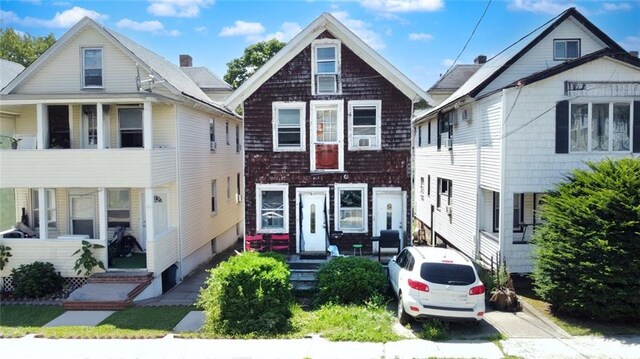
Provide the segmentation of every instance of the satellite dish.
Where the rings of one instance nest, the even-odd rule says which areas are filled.
[[[138,92],[152,92],[153,86],[155,84],[164,83],[166,80],[156,80],[156,76],[153,73],[153,69],[151,68],[147,79],[142,80],[140,76],[139,66],[136,62],[136,69],[137,73],[136,80],[136,84]]]

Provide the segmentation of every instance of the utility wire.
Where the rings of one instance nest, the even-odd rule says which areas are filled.
[[[492,0],[489,0],[481,16],[477,22],[472,32],[466,42],[464,46],[454,61],[449,68],[445,73],[445,74],[449,72],[457,62],[460,57],[467,47],[477,29],[487,12]]]

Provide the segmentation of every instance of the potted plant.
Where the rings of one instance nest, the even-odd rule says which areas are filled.
[[[17,149],[18,142],[22,139],[18,138],[16,138],[9,136],[3,135],[0,135],[0,138],[8,139],[11,145],[11,149]],[[5,141],[1,141],[0,139],[0,143],[2,143]]]

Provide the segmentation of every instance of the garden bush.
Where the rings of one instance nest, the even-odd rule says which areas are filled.
[[[205,330],[226,335],[249,334],[275,334],[289,331],[291,327],[290,322],[292,315],[293,294],[290,282],[290,272],[286,264],[280,257],[249,252],[245,252],[241,255],[234,256],[210,271],[210,275],[206,282],[206,287],[201,290],[198,305],[204,309],[206,315]]]
[[[382,265],[378,262],[362,257],[338,257],[324,263],[319,269],[318,274],[318,295],[316,304],[330,303],[341,304],[363,304],[378,295],[383,294],[387,286],[387,278]]]
[[[626,158],[616,161],[608,159],[598,163],[588,163],[588,170],[574,170],[564,183],[559,184],[552,193],[544,197],[542,211],[543,225],[537,228],[534,234],[535,251],[534,285],[537,294],[550,303],[554,311],[572,316],[611,321],[636,321],[640,319],[640,261],[636,258],[640,250],[640,158]]]
[[[21,265],[17,268],[12,269],[11,273],[13,281],[14,291],[14,295],[19,298],[36,298],[51,297],[60,293],[63,288],[64,281],[61,275],[55,271],[53,264],[49,262],[45,263],[37,261],[30,264]]]

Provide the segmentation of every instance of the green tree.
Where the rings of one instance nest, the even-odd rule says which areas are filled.
[[[43,37],[37,36],[33,36],[28,34],[22,35],[10,27],[5,29],[0,28],[0,58],[21,64],[26,67],[30,65],[56,41],[53,33]]]
[[[259,42],[257,43],[246,47],[242,56],[233,60],[227,64],[228,71],[224,76],[224,80],[228,83],[235,89],[239,87],[245,81],[281,49],[287,44],[275,39]]]
[[[636,321],[640,319],[640,261],[637,257],[640,253],[640,158],[626,158],[617,161],[606,159],[597,163],[587,163],[590,169],[573,171],[564,183],[559,184],[552,193],[544,198],[542,211],[543,225],[536,229],[534,236],[534,255],[535,265],[534,276],[536,292],[552,304],[554,311],[574,316],[611,321],[629,320]]]

